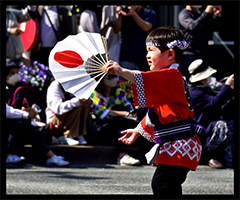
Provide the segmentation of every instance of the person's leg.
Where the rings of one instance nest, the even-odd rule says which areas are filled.
[[[233,168],[234,166],[234,120],[228,120],[226,121],[228,125],[228,136],[226,141],[226,145],[224,151],[225,151],[224,154],[224,159],[226,167],[228,167]]]
[[[89,109],[91,108],[87,107],[83,107],[82,110],[80,120],[80,135],[87,135],[87,120],[89,112]]]
[[[25,119],[7,119],[6,121],[7,145],[7,153],[14,154],[18,155],[18,154],[22,153],[23,145],[24,143],[25,133],[29,124],[29,121]]]
[[[46,158],[51,158],[55,155],[52,150],[49,150],[46,154]]]
[[[24,132],[25,134],[26,125],[28,122],[28,120],[24,119],[25,120],[17,119],[6,119],[6,127],[5,131],[6,137],[6,158],[7,158],[6,162],[9,163],[19,163],[24,160],[25,160],[25,158],[21,156],[23,148]]]
[[[224,167],[222,163],[223,161],[224,153],[224,149],[226,145],[226,140],[228,137],[228,129],[226,121],[222,120],[220,120],[216,122],[212,130],[213,132],[207,144],[206,152],[208,153],[209,161],[208,165],[214,168],[222,168]]]
[[[96,136],[96,140],[97,144],[106,145],[111,145],[116,146],[117,151],[117,155],[124,152],[125,154],[127,145],[117,140],[122,136],[120,132],[125,129],[120,129],[121,124],[123,127],[124,125],[120,119],[116,118],[113,119],[112,120],[110,119],[105,121],[105,124],[97,134]]]
[[[88,143],[87,142],[84,137],[85,136],[87,135],[87,121],[90,107],[82,107],[82,109],[79,121],[80,121],[80,122],[79,126],[80,125],[79,129],[80,131],[78,139],[79,143],[79,144],[83,145]]]
[[[123,136],[121,133],[123,131],[131,128],[135,128],[138,124],[139,123],[133,120],[122,117],[116,117],[115,121],[114,119],[112,125],[115,129],[117,134],[116,134],[115,138],[116,136],[117,146],[118,154],[123,153],[127,154],[126,150],[128,146],[129,145],[127,145],[120,141],[118,141],[118,137],[119,138]],[[133,146],[132,144],[131,146]]]
[[[186,179],[187,175],[190,169],[180,166],[160,165],[158,165],[152,179],[152,187],[153,193],[154,195],[158,195],[164,198],[164,197],[181,196],[182,194],[182,182],[183,184]]]
[[[63,131],[63,135],[67,138],[68,137],[78,138],[79,137],[80,129],[80,123],[82,108],[81,106],[77,107],[76,107],[72,110],[65,116],[64,117]]]
[[[48,144],[47,139],[42,131],[41,127],[37,127],[30,125],[31,126],[28,133],[27,134],[28,136],[25,142],[26,144],[28,143],[32,144],[33,148],[42,156],[47,157],[47,153],[51,150],[50,146]]]
[[[121,117],[117,117],[109,121],[108,119],[108,121],[107,125],[102,128],[101,129],[97,134],[96,140],[97,144],[106,145],[112,145],[116,146],[117,159],[117,163],[123,165],[136,165],[140,164],[140,161],[134,158],[133,158],[127,154],[127,148],[129,146],[120,141],[118,141],[118,138],[122,137],[121,131],[132,127],[132,128],[136,127],[136,123],[132,119],[130,123],[131,125],[133,121],[133,126],[127,126],[129,125],[128,120]]]

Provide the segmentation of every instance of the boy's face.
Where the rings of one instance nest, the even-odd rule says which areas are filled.
[[[151,71],[157,71],[162,69],[168,66],[169,66],[169,59],[168,54],[169,56],[169,50],[167,50],[163,52],[161,52],[161,50],[155,46],[153,46],[147,45],[146,47],[148,52],[146,56]]]

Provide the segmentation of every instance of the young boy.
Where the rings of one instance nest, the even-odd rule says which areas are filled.
[[[129,129],[122,132],[123,136],[119,140],[126,144],[130,145],[141,135],[151,142],[156,142],[159,147],[158,155],[155,161],[157,167],[152,180],[152,187],[154,195],[161,195],[162,197],[177,196],[182,195],[182,189],[181,185],[186,179],[187,173],[191,170],[196,170],[197,166],[199,162],[202,149],[200,141],[194,129],[192,129],[193,125],[189,121],[193,116],[193,112],[187,100],[185,93],[185,86],[182,76],[177,68],[182,55],[182,51],[188,46],[181,31],[174,27],[161,27],[152,31],[148,36],[146,40],[147,55],[146,57],[151,71],[148,72],[134,71],[122,68],[117,62],[109,61],[106,66],[107,71],[125,78],[132,82],[135,106],[149,108],[147,114],[135,129]]]

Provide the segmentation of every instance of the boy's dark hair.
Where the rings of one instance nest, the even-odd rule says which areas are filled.
[[[157,42],[157,47],[163,52],[169,49],[169,48],[167,45],[168,42],[171,42],[175,40],[179,40],[181,41],[185,40],[184,36],[181,30],[175,27],[171,26],[165,26],[154,29],[151,33],[150,31],[150,33],[146,39],[146,43],[151,42]],[[176,62],[178,62],[180,61],[182,56],[183,50],[182,50],[176,46],[172,48],[174,50],[175,54],[175,58]]]

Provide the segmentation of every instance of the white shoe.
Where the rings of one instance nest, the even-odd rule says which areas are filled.
[[[78,145],[79,143],[80,142],[74,139],[72,138],[74,137],[68,137],[67,139],[66,137],[67,144],[70,145]]]
[[[79,137],[79,144],[83,145],[88,143],[87,142],[81,134]]]
[[[78,145],[79,143],[79,141],[73,139],[73,137],[71,137],[65,138],[64,136],[60,136],[58,139],[59,143],[62,144],[70,145],[70,146],[74,145]]]
[[[55,165],[60,167],[64,166],[68,166],[69,164],[69,162],[64,160],[64,157],[60,156],[57,156],[55,155],[51,157],[52,158],[47,159],[46,164],[49,165]]]
[[[140,163],[140,161],[139,160],[132,157],[127,154],[125,154],[120,160],[118,157],[118,164],[123,165],[131,165],[132,166],[141,164]]]
[[[18,155],[9,155],[6,160],[6,164],[19,164],[20,162],[25,160],[25,157],[21,156],[20,158]]]

